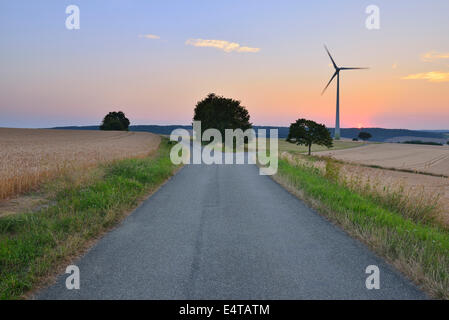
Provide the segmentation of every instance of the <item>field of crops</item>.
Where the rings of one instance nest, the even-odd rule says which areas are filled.
[[[390,143],[383,143],[379,144],[370,144],[358,148],[341,150],[317,152],[316,155],[323,156],[330,156],[342,161],[368,165],[422,172],[430,173],[432,174],[449,176],[449,146],[441,146],[421,145]]]
[[[18,129],[0,128],[0,200],[31,190],[40,183],[63,173],[91,167],[98,164],[120,159],[145,156],[158,148],[160,141],[160,137],[151,133],[139,132],[55,130],[37,129]]]

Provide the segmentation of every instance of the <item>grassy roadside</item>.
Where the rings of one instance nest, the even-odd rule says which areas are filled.
[[[345,149],[360,147],[368,144],[364,142],[357,142],[346,140],[334,140],[333,143],[334,144],[332,148],[327,148],[327,147],[314,144],[313,143],[311,152],[329,151]],[[292,143],[288,142],[284,139],[279,139],[279,152],[283,152],[286,151],[294,154],[307,153],[308,151],[308,147],[303,145],[299,145]]]
[[[354,148],[363,146],[368,144],[361,142],[356,142],[343,140],[343,141],[335,140],[333,148],[327,148],[327,147],[314,144],[312,146],[312,152],[339,150],[342,149]],[[299,145],[292,143],[286,141],[285,138],[279,138],[278,141],[278,150],[280,153],[285,152],[289,152],[293,154],[300,154],[308,152],[308,146]],[[262,145],[262,149],[270,150],[270,139],[260,139],[259,143]],[[244,144],[244,152],[253,151],[257,151],[257,148],[251,148],[249,144]],[[223,152],[225,152],[225,144],[221,144],[217,147]],[[236,146],[234,142],[232,152],[236,153]],[[205,142],[204,145],[208,145],[208,142]]]
[[[88,246],[92,241],[118,223],[147,195],[155,190],[174,173],[177,167],[171,163],[169,156],[170,148],[167,139],[162,139],[159,149],[155,155],[146,158],[122,160],[91,170],[90,179],[83,179],[83,184],[73,184],[60,180],[47,187],[58,189],[52,196],[52,205],[37,212],[19,214],[0,218],[0,299],[15,299],[23,297],[26,292],[41,284],[58,269]]]
[[[449,232],[431,223],[419,223],[405,217],[393,208],[382,204],[365,195],[353,191],[330,177],[326,177],[316,168],[292,164],[288,160],[280,158],[278,172],[274,178],[281,184],[293,193],[304,200],[332,221],[336,223],[353,236],[361,240],[414,281],[433,297],[443,299],[449,299]]]

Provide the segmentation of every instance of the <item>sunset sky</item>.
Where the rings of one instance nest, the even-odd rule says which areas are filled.
[[[343,71],[341,77],[341,126],[423,129],[449,129],[449,1],[400,1],[298,1],[251,0],[201,1],[102,1],[98,0],[44,1],[0,0],[0,127],[43,127],[99,124],[106,113],[115,110],[123,110],[134,124],[190,124],[196,102],[211,92],[240,100],[248,109],[253,123],[259,125],[288,125],[301,116],[334,127],[336,87],[333,83],[322,97],[321,92],[334,71],[323,47],[325,43],[339,66],[371,67],[369,70]],[[372,3],[380,7],[380,30],[367,30],[365,8]],[[80,30],[68,30],[65,25],[67,5],[80,6]]]

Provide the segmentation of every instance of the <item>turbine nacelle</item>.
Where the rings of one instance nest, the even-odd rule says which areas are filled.
[[[368,69],[370,68],[362,67],[338,67],[338,66],[335,62],[328,49],[326,46],[324,46],[326,51],[327,52],[332,63],[335,69],[335,73],[332,76],[330,80],[326,86],[323,90],[321,94],[323,95],[326,90],[337,74],[338,76],[341,70],[355,70]]]

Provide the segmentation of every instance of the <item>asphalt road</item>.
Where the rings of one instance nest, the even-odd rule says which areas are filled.
[[[251,165],[187,165],[116,228],[105,236],[79,260],[74,262],[80,269],[80,290],[68,290],[65,286],[66,274],[60,275],[54,285],[38,293],[34,298],[43,299],[421,299],[427,297],[400,274],[360,243],[349,236],[308,207],[268,177],[259,175],[257,166]],[[366,276],[365,270],[368,265],[377,265],[380,270],[380,289],[368,290],[365,285]]]

